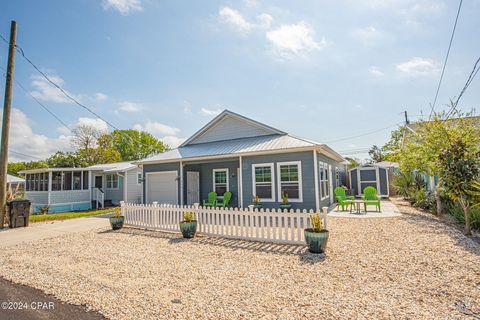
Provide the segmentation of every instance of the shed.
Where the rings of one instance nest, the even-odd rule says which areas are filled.
[[[363,191],[366,187],[371,186],[377,189],[379,196],[386,197],[390,195],[389,189],[389,185],[388,168],[374,163],[375,164],[365,164],[349,170],[350,182],[350,188],[354,190],[354,194],[358,196],[363,195]]]

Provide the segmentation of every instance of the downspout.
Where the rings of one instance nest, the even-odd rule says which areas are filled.
[[[319,212],[320,208],[319,190],[318,167],[317,154],[316,150],[313,150],[314,170],[314,184],[315,200],[316,212]]]

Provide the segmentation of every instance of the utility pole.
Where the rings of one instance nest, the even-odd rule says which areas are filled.
[[[407,111],[404,111],[405,120],[405,124],[408,125],[410,123],[408,117]]]
[[[0,166],[0,229],[4,228],[4,219],[6,211],[7,176],[8,158],[8,147],[9,137],[10,121],[12,101],[12,92],[14,68],[14,62],[16,47],[16,21],[11,21],[10,40],[9,47],[7,71],[6,78],[5,93],[3,113],[3,119],[1,137]]]

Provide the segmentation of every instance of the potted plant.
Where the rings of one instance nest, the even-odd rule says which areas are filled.
[[[320,214],[316,213],[317,214],[311,214],[310,217],[312,228],[308,228],[304,230],[305,240],[308,246],[308,250],[312,253],[324,253],[326,249],[329,233],[328,229],[322,229],[322,220]]]
[[[109,218],[112,229],[113,230],[118,230],[122,228],[124,224],[125,217],[121,215],[121,208],[115,208],[114,213],[116,214],[112,217]]]
[[[48,205],[46,206],[44,206],[39,209],[40,214],[43,215],[48,214],[50,209]]]
[[[260,199],[258,195],[256,195],[253,199],[253,208],[259,209],[262,208],[262,203],[261,205]]]
[[[184,238],[192,238],[195,236],[197,225],[197,220],[195,220],[195,217],[193,212],[185,212],[183,217],[183,221],[180,222],[180,229]]]
[[[291,209],[292,205],[289,203],[288,194],[286,192],[282,192],[282,203],[280,205],[280,209]]]

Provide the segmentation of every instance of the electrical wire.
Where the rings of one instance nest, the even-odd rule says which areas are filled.
[[[399,125],[403,122],[399,122],[392,125],[371,131],[364,133],[351,136],[337,139],[324,142],[322,143],[330,143],[337,142],[341,141],[348,140],[355,138],[361,137],[379,132]]]
[[[433,104],[432,103],[431,111],[429,116],[429,120],[430,120],[434,111],[436,103],[441,85],[446,67],[449,55],[453,40],[456,29],[457,24],[463,1],[464,0],[460,0],[455,20],[454,25],[451,36],[447,51],[442,70],[441,74],[437,88]]]
[[[32,158],[38,160],[42,161],[45,160],[38,157],[26,154],[12,150],[9,150],[9,152],[15,154],[20,155],[26,157]]]

